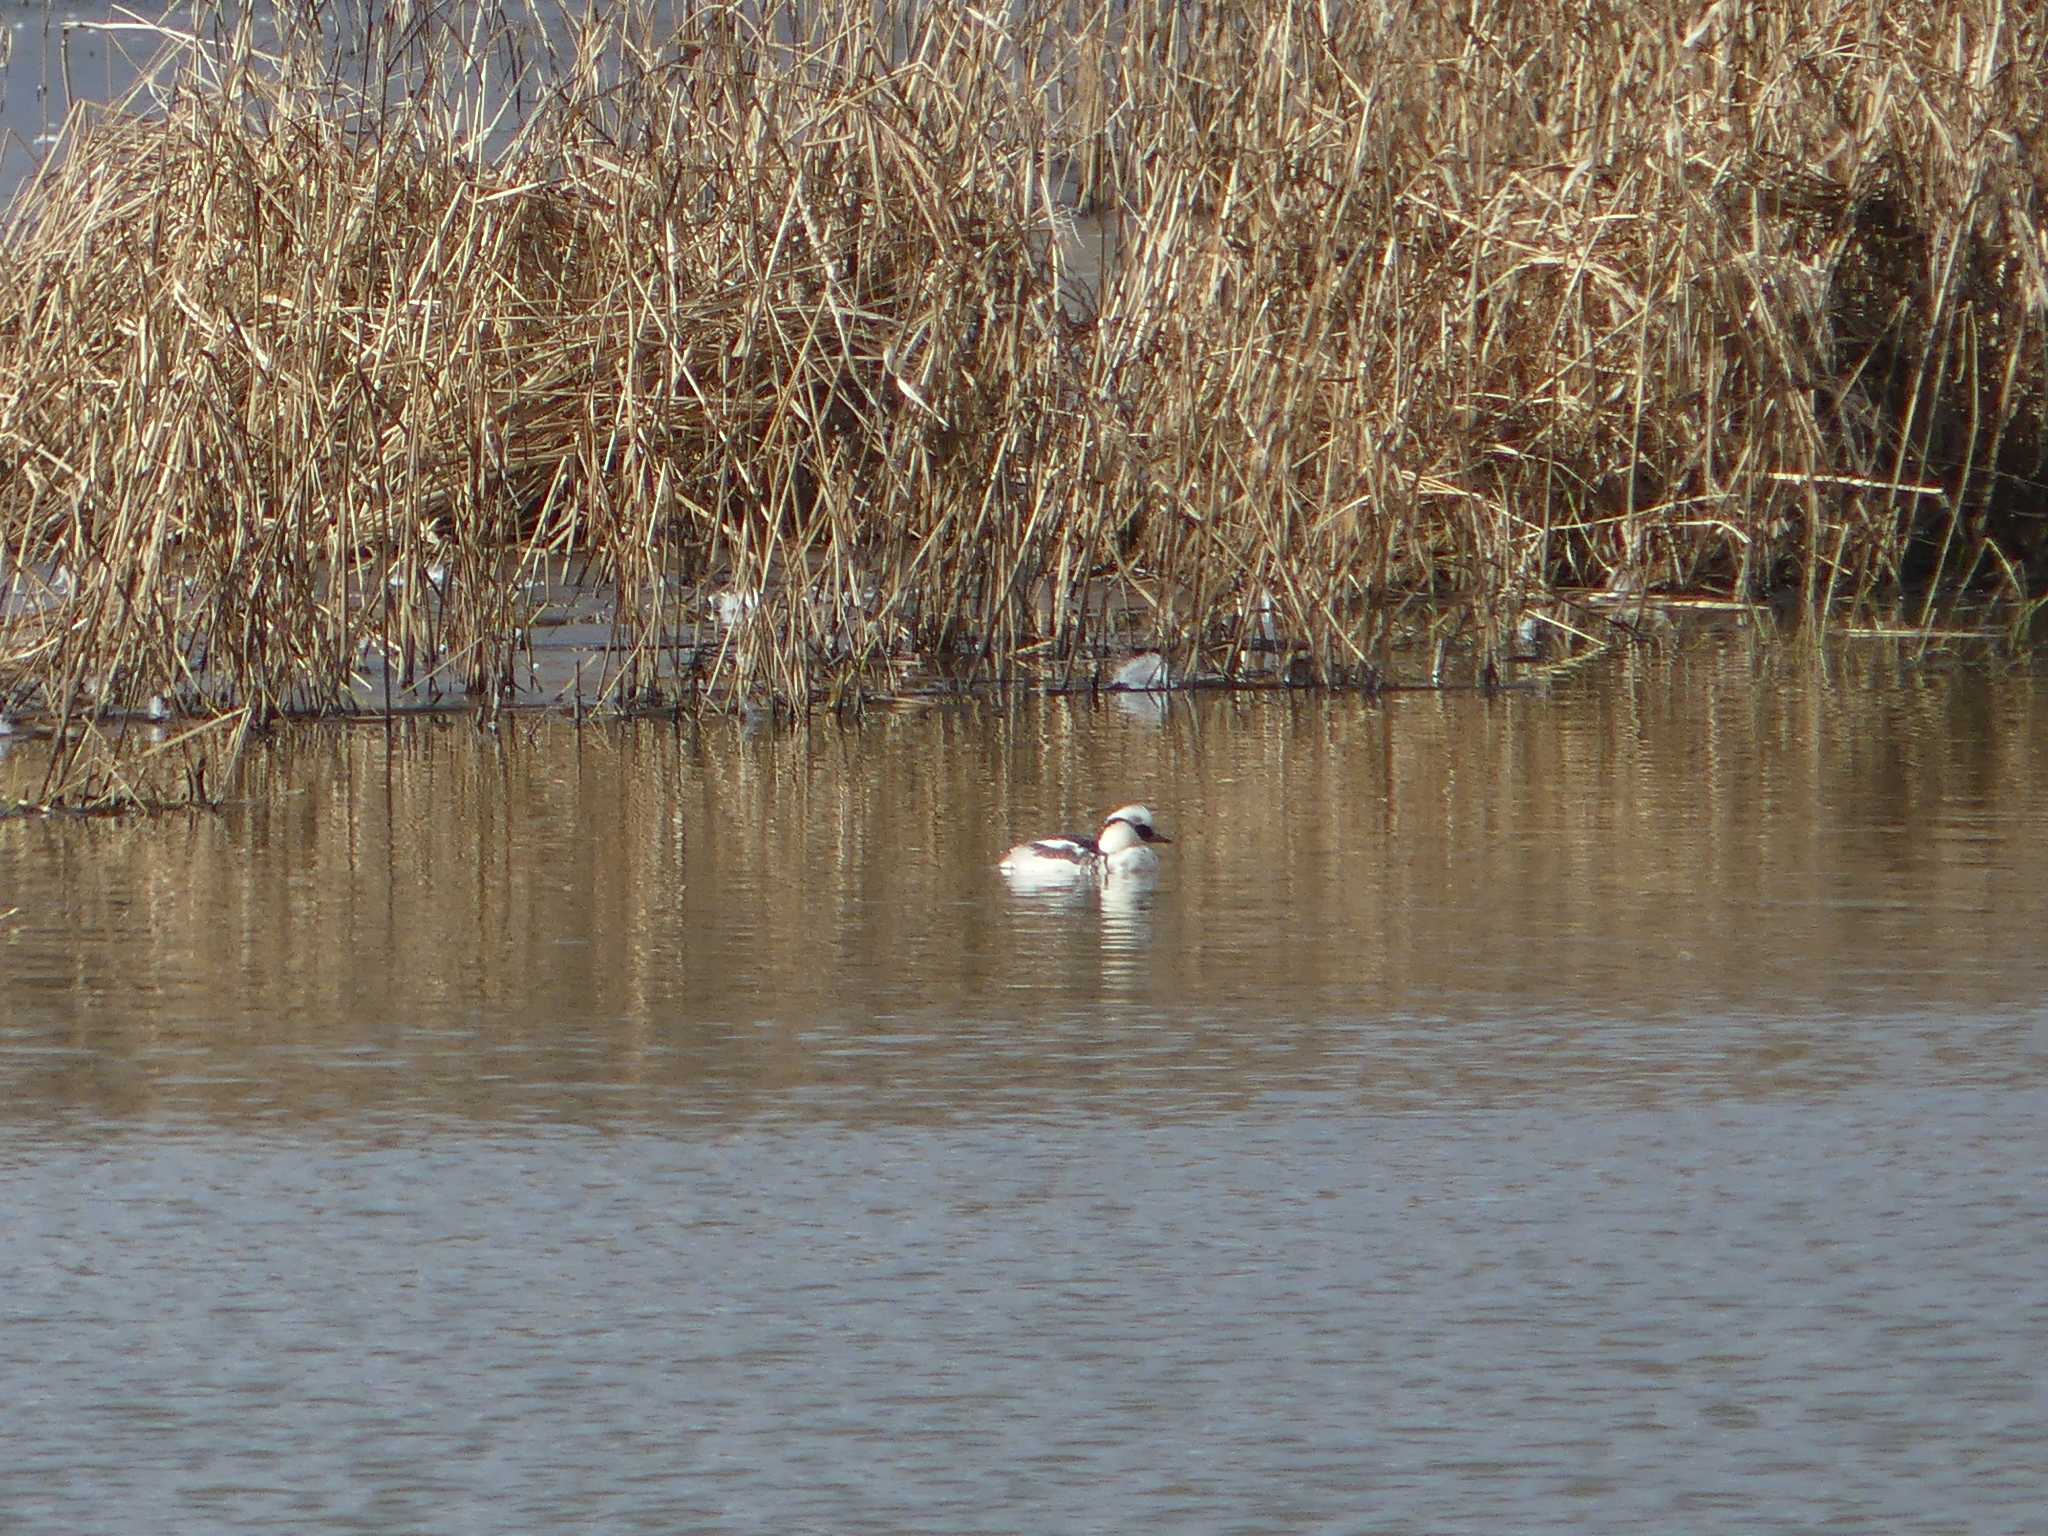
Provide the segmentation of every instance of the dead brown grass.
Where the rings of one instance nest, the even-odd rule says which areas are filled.
[[[364,656],[435,675],[488,710],[512,695],[544,585],[569,565],[605,595],[612,636],[593,691],[639,705],[840,702],[892,686],[907,657],[981,678],[1067,677],[1107,645],[1161,644],[1184,672],[1373,683],[1399,643],[1427,632],[1498,676],[1517,616],[1564,589],[1799,595],[1823,610],[1992,588],[2022,599],[2041,572],[2048,236],[2042,213],[2048,26],[2011,3],[1528,6],[1094,3],[992,10],[777,2],[758,11],[618,9],[572,29],[497,6],[450,5],[283,36],[174,37],[133,100],[79,115],[7,226],[0,276],[0,701],[45,717],[61,740],[46,798],[163,798],[221,783],[247,732],[285,713],[358,709]],[[145,760],[115,722],[156,697],[195,721]],[[1076,304],[1078,227],[1110,249],[1092,303]],[[708,588],[732,595],[725,626],[701,622]]]

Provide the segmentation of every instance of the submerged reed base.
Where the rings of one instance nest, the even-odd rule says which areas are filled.
[[[0,704],[57,742],[43,803],[203,800],[227,783],[249,735],[290,714],[378,712],[420,689],[477,706],[838,708],[901,692],[919,667],[954,687],[1086,682],[1155,647],[1178,677],[1375,687],[1412,648],[1430,677],[1511,677],[1532,615],[1571,591],[1796,599],[1819,614],[1891,609],[1924,626],[1954,594],[2002,596],[2019,625],[2046,564],[2048,29],[2034,8],[1985,0],[1583,8],[1489,0],[1461,8],[1123,0],[998,8],[771,0],[751,8],[620,5],[573,28],[503,4],[290,12],[265,39],[247,21],[154,36],[164,52],[123,105],[77,112],[0,239]],[[536,632],[584,626],[573,678],[533,664]]]

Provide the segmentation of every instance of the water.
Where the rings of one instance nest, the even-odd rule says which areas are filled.
[[[18,1530],[1245,1531],[2037,1530],[2048,1487],[2048,1199],[2038,1173],[2048,1135],[2042,683],[1872,651],[1815,657],[1735,633],[1582,671],[1548,695],[1204,698],[1157,711],[1078,701],[932,709],[805,731],[438,724],[293,732],[218,817],[0,823],[0,1318],[0,1526]],[[988,868],[1002,846],[1141,795],[1179,838],[1149,896],[1012,897]]]

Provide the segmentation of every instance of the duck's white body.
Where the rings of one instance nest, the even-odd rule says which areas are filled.
[[[1010,849],[997,868],[1015,882],[1044,884],[1074,882],[1145,879],[1156,874],[1160,863],[1154,845],[1173,841],[1158,831],[1152,811],[1144,805],[1132,804],[1110,812],[1095,837],[1065,834],[1023,843]]]

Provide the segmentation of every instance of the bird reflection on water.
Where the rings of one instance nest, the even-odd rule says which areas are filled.
[[[1149,973],[1148,959],[1153,937],[1152,915],[1158,889],[1151,883],[1115,882],[1103,886],[1097,894],[1101,923],[1101,946],[1105,978],[1123,984],[1142,982]]]
[[[1076,960],[1077,939],[1086,924],[1094,923],[1103,977],[1119,992],[1148,985],[1158,887],[1155,881],[1111,881],[1058,885],[1010,885],[1017,948],[1041,953],[1048,963],[1071,966]]]

